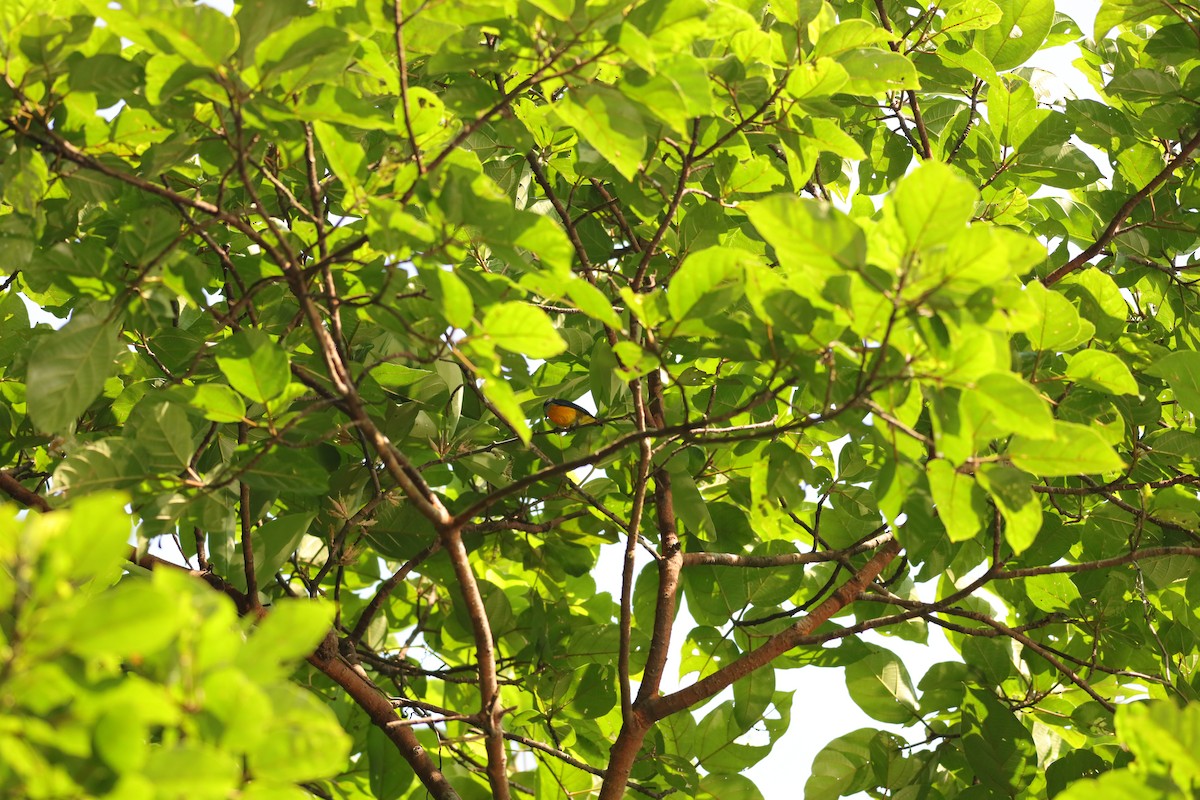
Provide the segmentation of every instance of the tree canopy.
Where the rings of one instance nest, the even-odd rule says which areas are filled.
[[[183,0],[5,0],[0,7],[0,486],[11,501],[0,523],[0,786],[9,797],[367,798],[763,797],[745,773],[815,701],[776,686],[780,671],[844,667],[849,697],[881,725],[842,736],[797,771],[809,798],[1175,797],[1200,789],[1200,434],[1200,297],[1195,276],[1200,259],[1200,9],[1176,0],[1103,0],[1091,31],[1043,0],[246,0],[227,13]],[[1098,99],[1053,97],[1030,61],[1040,50],[1073,42]],[[939,626],[959,656],[934,666],[916,686],[898,657],[864,632],[923,642]],[[542,413],[548,398],[582,404],[598,418],[558,429]],[[31,325],[28,303],[66,323]]]

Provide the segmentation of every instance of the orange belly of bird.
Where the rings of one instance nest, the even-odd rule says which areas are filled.
[[[569,426],[575,423],[578,413],[570,407],[558,405],[551,405],[546,410],[547,417],[555,426],[564,427]]]

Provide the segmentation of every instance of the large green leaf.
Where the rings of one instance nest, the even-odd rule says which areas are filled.
[[[1180,351],[1165,355],[1147,370],[1148,374],[1166,379],[1178,403],[1186,410],[1195,415],[1200,415],[1200,355],[1194,351]]]
[[[1013,713],[987,691],[972,689],[967,692],[962,724],[962,733],[966,758],[979,781],[994,792],[1010,796],[1024,789],[1036,776],[1038,764],[1033,736]]]
[[[626,179],[631,179],[641,165],[647,145],[647,133],[639,108],[619,92],[599,86],[571,93],[555,106],[555,113],[570,126]]]
[[[1053,0],[998,0],[997,4],[1002,12],[1001,20],[977,37],[976,46],[998,70],[1007,70],[1022,64],[1040,48],[1050,30],[1054,20],[1055,6]]]
[[[904,723],[911,721],[914,717],[917,704],[914,690],[906,668],[899,658],[887,651],[877,651],[846,667],[846,684],[851,697],[859,707],[871,717],[883,722]]]
[[[1118,395],[1138,395],[1138,385],[1124,362],[1114,354],[1099,350],[1089,349],[1075,354],[1070,358],[1065,374],[1081,385]]]
[[[43,431],[57,433],[66,432],[99,394],[106,380],[116,369],[115,359],[118,353],[117,326],[104,318],[81,313],[61,329],[41,338],[32,352],[27,378],[29,413],[34,426]]]
[[[990,422],[998,426],[1008,433],[1019,433],[1030,439],[1049,439],[1055,436],[1054,419],[1046,399],[1032,386],[1018,377],[1009,373],[994,372],[979,378],[974,385],[975,398],[981,401],[991,414]]]
[[[830,274],[854,268],[864,262],[866,254],[866,240],[862,230],[849,218],[827,204],[787,195],[775,195],[766,199],[743,204],[747,215],[761,236],[773,247],[781,265],[785,270],[794,271],[801,280],[823,281]]]
[[[533,358],[549,358],[564,352],[566,344],[544,311],[526,303],[508,302],[493,306],[486,312],[481,325],[482,333],[499,347]]]
[[[1053,439],[1033,439],[1019,434],[1012,439],[1008,449],[1008,456],[1016,466],[1035,475],[1045,477],[1098,474],[1121,470],[1124,466],[1124,462],[1096,429],[1074,423],[1055,421]]]
[[[894,212],[911,248],[918,250],[945,243],[959,235],[973,215],[977,192],[971,184],[944,164],[934,161],[926,162],[899,182],[888,200],[888,205]]]
[[[218,365],[232,387],[253,402],[264,403],[280,395],[288,385],[290,374],[287,354],[271,337],[261,331],[247,330],[236,334],[223,344],[216,359]]]
[[[952,541],[962,541],[974,538],[985,525],[983,495],[971,476],[954,469],[946,460],[940,459],[929,462],[926,468],[930,486],[939,517]]]

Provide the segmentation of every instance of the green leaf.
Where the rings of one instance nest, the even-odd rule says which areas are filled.
[[[1038,771],[1037,754],[1033,737],[1012,712],[985,690],[969,689],[963,708],[962,729],[963,751],[977,778],[983,785],[1004,796],[1016,796],[1032,782]]]
[[[282,683],[267,687],[275,711],[269,717],[261,744],[250,752],[247,765],[257,778],[292,783],[310,781],[336,774],[347,767],[352,741],[330,707],[318,695],[294,684]]]
[[[381,800],[396,800],[405,796],[416,779],[415,773],[410,770],[396,770],[391,760],[395,751],[395,746],[385,733],[376,726],[371,726],[366,734],[365,756],[369,772],[368,777],[371,797]]]
[[[632,180],[640,167],[647,147],[647,132],[638,107],[619,92],[600,86],[591,86],[570,93],[554,106],[555,112],[564,123],[570,126],[627,180]]]
[[[1181,407],[1190,413],[1200,417],[1200,354],[1192,350],[1181,350],[1162,357],[1146,370],[1146,374],[1166,380]]]
[[[381,362],[370,371],[371,377],[382,386],[389,387],[400,387],[407,386],[429,377],[433,373],[426,369],[415,368],[392,362]]]
[[[129,532],[132,520],[124,508],[128,501],[125,495],[103,492],[80,497],[74,501],[71,508],[51,515],[29,514],[24,521],[27,530],[26,541],[40,543],[56,578],[82,584],[94,581],[93,591],[107,587],[116,581],[128,556]],[[51,585],[46,588],[56,592],[62,588]]]
[[[775,696],[776,681],[774,671],[767,669],[754,670],[746,677],[734,682],[732,689],[734,697],[733,714],[735,722],[744,729],[748,729],[760,721],[772,703]]]
[[[696,796],[697,800],[763,800],[764,796],[751,780],[743,775],[722,773],[705,775],[700,782],[699,791]]]
[[[264,586],[272,580],[275,573],[287,560],[299,545],[302,538],[309,528],[315,516],[312,512],[286,515],[264,522],[252,535],[252,545],[257,585]]]
[[[1013,146],[1018,145],[1025,139],[1015,133],[1040,112],[1046,114],[1045,110],[1038,109],[1033,91],[1028,82],[1019,78],[1006,76],[1004,80],[988,88],[988,120],[996,134],[998,140],[1002,145]]]
[[[313,130],[321,146],[322,152],[328,162],[330,170],[334,173],[346,188],[356,192],[361,188],[362,181],[366,176],[366,154],[362,143],[344,134],[338,127],[318,119],[312,122]]]
[[[255,628],[252,634],[237,654],[237,664],[251,674],[264,678],[285,677],[298,662],[313,652],[329,631],[334,617],[334,607],[332,603],[310,600],[284,599],[274,604]]]
[[[825,277],[858,267],[866,260],[866,239],[862,230],[848,217],[827,204],[790,195],[774,195],[766,199],[745,203],[741,206],[758,232],[774,249],[781,266],[786,270],[795,272],[797,278],[804,282],[817,281],[823,286]],[[806,289],[813,292],[814,287],[810,284]]]
[[[1003,15],[1001,8],[991,0],[962,0],[947,8],[941,27],[942,32],[958,32],[970,30],[981,30],[989,28],[999,23]]]
[[[1083,187],[1098,181],[1102,176],[1095,162],[1072,144],[1067,143],[1034,150],[1028,150],[1019,152],[1012,168],[1015,173],[1027,178],[1037,179],[1050,186],[1068,189]]]
[[[992,498],[1001,512],[1005,523],[1004,531],[1005,539],[1018,556],[1032,545],[1042,525],[1043,508],[1040,501],[1030,487],[1031,481],[1030,476],[1016,469],[998,464],[985,464],[979,470],[976,477],[979,484]]]
[[[40,152],[32,148],[20,148],[13,155],[6,158],[0,166],[0,191],[4,200],[20,213],[30,215],[35,214],[48,188],[49,171],[45,159]]]
[[[810,775],[805,784],[804,800],[815,800],[851,796],[873,785],[870,744],[877,732],[872,729],[860,729],[833,740],[819,752],[813,762]]]
[[[1045,440],[1032,439],[1022,435],[1014,436],[1009,446],[1007,454],[1014,465],[1036,476],[1043,477],[1100,474],[1124,469],[1124,463],[1100,433],[1091,427],[1056,420],[1053,439]]]
[[[898,724],[912,722],[916,715],[917,702],[908,672],[901,660],[891,652],[879,650],[847,666],[845,672],[846,684],[851,697],[858,706],[871,717],[882,722]]]
[[[974,538],[985,525],[983,495],[972,476],[958,472],[950,463],[943,459],[934,459],[927,464],[926,469],[936,509],[951,541],[964,541]]]
[[[222,384],[203,384],[195,388],[195,393],[189,403],[202,411],[205,419],[216,422],[241,422],[247,414],[245,404],[241,397],[229,387]]]
[[[851,18],[837,23],[819,35],[812,54],[817,57],[834,57],[859,48],[865,48],[890,42],[896,39],[895,35],[865,19],[855,19]]]
[[[282,393],[290,381],[290,372],[288,356],[280,346],[268,335],[261,331],[249,329],[237,332],[222,344],[216,359],[219,368],[233,388],[252,401],[264,404]]]
[[[643,84],[622,86],[622,92],[668,124],[679,136],[686,132],[690,120],[711,113],[713,104],[708,71],[702,61],[689,53],[678,53],[659,61],[655,74],[651,75]]]
[[[1095,326],[1087,320],[1082,319],[1074,305],[1060,293],[1047,289],[1037,282],[1031,282],[1024,290],[1039,315],[1039,322],[1027,333],[1034,348],[1041,350],[1068,350],[1090,339],[1095,332]]]
[[[990,421],[1008,433],[1020,433],[1029,439],[1052,439],[1055,434],[1055,422],[1048,402],[1035,388],[1016,375],[996,372],[987,374],[975,382],[975,396],[993,414]]]
[[[298,16],[265,37],[253,52],[254,62],[259,68],[263,78],[293,71],[302,73],[303,78],[294,78],[290,81],[292,88],[320,83],[325,79],[331,79],[344,69],[353,54],[348,33],[338,27],[332,15],[318,13]]]
[[[875,96],[889,92],[920,88],[918,74],[911,61],[901,54],[877,48],[863,48],[849,51],[838,56],[837,60],[847,73],[848,80],[842,91],[853,94]]]
[[[1138,395],[1139,391],[1137,383],[1126,364],[1115,354],[1100,350],[1088,349],[1075,354],[1069,357],[1065,375],[1079,385],[1116,395]]]
[[[1118,739],[1127,745],[1148,772],[1154,762],[1162,763],[1178,786],[1194,786],[1200,782],[1200,756],[1197,749],[1200,745],[1200,704],[1193,702],[1181,707],[1170,701],[1159,700],[1119,706],[1116,715]]]
[[[1105,87],[1105,94],[1118,97],[1131,103],[1155,103],[1175,98],[1180,94],[1181,88],[1179,80],[1170,74],[1156,69],[1133,69],[1115,76]]]
[[[188,416],[181,406],[166,402],[143,401],[131,413],[124,431],[126,436],[135,440],[144,455],[148,466],[155,470],[177,472],[189,463],[193,453],[192,431]]]
[[[484,395],[493,405],[502,418],[514,431],[523,442],[528,443],[532,434],[530,427],[523,410],[517,398],[510,385],[501,378],[486,377],[482,381],[480,387]]]
[[[928,161],[900,181],[886,203],[896,216],[911,248],[917,250],[944,243],[956,237],[964,229],[973,215],[978,193],[974,187],[951,168],[937,161]]]
[[[509,301],[495,305],[487,310],[481,325],[481,333],[501,348],[533,358],[547,359],[563,353],[567,345],[545,312],[534,306],[525,303]]]
[[[42,623],[53,628],[52,638],[43,638],[39,644],[55,648],[62,647],[89,659],[124,658],[137,654],[148,655],[155,653],[175,639],[182,607],[171,599],[171,595],[149,581],[126,582],[109,591],[84,598],[76,598],[79,602],[58,604],[43,618]]]
[[[715,534],[715,527],[707,506],[690,473],[680,463],[679,468],[671,471],[671,483],[675,506],[681,520],[685,524],[687,532],[706,540],[711,540]]]
[[[1050,764],[1046,770],[1047,794],[1048,798],[1054,798],[1070,785],[1078,782],[1082,785],[1086,783],[1082,779],[1105,772],[1110,764],[1090,749],[1080,749],[1068,753]],[[1123,797],[1118,794],[1098,793],[1089,797]]]
[[[1154,776],[1137,773],[1127,769],[1105,771],[1097,777],[1077,781],[1055,796],[1057,800],[1094,800],[1099,797],[1108,800],[1173,800],[1181,795],[1175,786],[1163,786],[1161,780],[1156,780]]]
[[[99,394],[106,380],[116,369],[115,359],[118,353],[117,327],[107,320],[87,314],[78,314],[62,328],[41,338],[33,350],[26,379],[29,414],[33,423],[39,430],[54,433],[66,432]]]
[[[142,461],[143,453],[134,441],[120,437],[107,437],[87,444],[74,450],[54,471],[54,485],[56,490],[70,496],[79,496],[91,492],[129,489],[149,473]]]
[[[564,22],[570,20],[575,4],[575,0],[526,0],[553,18]]]
[[[1062,574],[1032,575],[1023,581],[1030,600],[1037,608],[1047,612],[1066,612],[1071,610],[1073,604],[1081,599],[1079,590],[1067,575]]]
[[[245,461],[246,470],[241,475],[241,479],[254,488],[270,491],[289,492],[304,495],[322,495],[328,490],[329,474],[307,450],[275,449],[259,457],[251,454],[236,461],[230,466],[237,470],[239,461]]]
[[[1054,0],[998,0],[997,4],[1002,12],[1000,21],[977,36],[975,46],[987,57],[997,70],[1007,70],[1020,65],[1038,51],[1053,25],[1055,9]]]
[[[1118,25],[1136,23],[1153,16],[1166,13],[1160,0],[1102,0],[1095,20],[1093,37],[1096,42],[1103,41],[1112,28]]]
[[[586,315],[608,326],[620,330],[623,326],[622,320],[615,310],[610,300],[597,288],[585,280],[576,278],[569,281],[566,286],[567,295],[573,304]]]
[[[214,69],[222,65],[238,48],[238,31],[229,16],[208,5],[180,5],[162,2],[116,6],[100,0],[82,0],[89,11],[101,19],[116,33],[137,43],[151,52],[176,53],[190,63],[205,68]]]
[[[830,152],[850,160],[862,160],[867,157],[859,143],[847,133],[834,121],[823,118],[815,117],[808,120],[808,128],[806,132],[809,138],[816,142],[821,151]]]
[[[995,68],[987,58],[976,49],[968,48],[964,49],[954,42],[948,42],[937,49],[936,54],[939,60],[949,67],[967,70],[968,72],[981,78],[991,87],[998,86],[1001,82]]]
[[[843,66],[830,57],[820,57],[812,61],[807,61],[796,66],[788,77],[786,85],[788,95],[797,100],[812,99],[829,96],[841,90],[849,81],[849,74]]]
[[[740,288],[743,281],[743,264],[755,262],[754,256],[746,251],[725,247],[713,247],[690,254],[673,277],[667,293],[668,307],[674,320],[683,320],[704,295],[725,288]]]

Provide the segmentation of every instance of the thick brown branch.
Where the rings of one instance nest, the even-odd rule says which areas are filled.
[[[1183,144],[1178,154],[1153,178],[1142,189],[1130,196],[1114,215],[1101,235],[1090,245],[1076,256],[1045,277],[1042,282],[1047,286],[1053,285],[1071,273],[1079,269],[1108,245],[1120,232],[1121,225],[1137,206],[1154,192],[1174,174],[1176,170],[1190,160],[1193,153],[1200,145],[1200,131],[1189,140]]]
[[[839,612],[859,595],[891,562],[899,552],[900,546],[894,539],[887,542],[870,560],[831,596],[809,614],[787,629],[773,636],[762,646],[748,653],[707,677],[681,690],[658,698],[651,703],[648,710],[651,718],[657,720],[707,700],[739,679],[766,665],[798,644],[817,628]]]
[[[451,560],[472,626],[476,645],[481,699],[480,719],[484,730],[487,755],[487,774],[493,797],[497,800],[506,800],[511,796],[507,772],[507,755],[504,741],[502,721],[504,710],[501,704],[494,643],[485,605],[469,561],[469,556],[463,543],[460,529],[452,527],[441,532],[441,541]]]
[[[308,658],[309,662],[346,691],[356,703],[367,713],[373,724],[383,732],[411,767],[431,795],[439,800],[459,800],[459,796],[419,742],[411,728],[402,724],[389,699],[338,656],[336,645],[328,643]]]
[[[0,490],[25,506],[44,512],[50,511],[51,507],[46,499],[24,486],[8,471],[0,470]]]
[[[618,800],[623,797],[639,750],[653,720],[645,711],[659,692],[669,653],[670,640],[675,618],[682,560],[670,476],[666,468],[661,466],[653,470],[655,514],[659,534],[658,589],[650,643],[638,693],[629,710],[623,709],[623,723],[618,737],[611,749],[608,770],[600,791],[600,800]],[[663,384],[659,372],[655,371],[647,375],[648,403],[643,402],[639,391],[639,421],[657,428],[665,427],[665,408]]]

